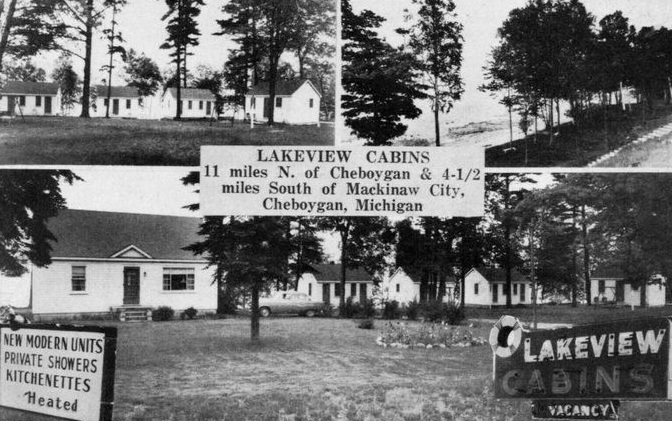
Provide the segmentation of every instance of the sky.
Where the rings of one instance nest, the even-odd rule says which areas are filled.
[[[118,16],[120,32],[125,41],[124,45],[127,49],[132,48],[147,55],[156,61],[162,71],[174,67],[170,62],[169,54],[171,50],[163,50],[159,48],[164,42],[167,36],[166,27],[166,22],[160,20],[168,9],[164,0],[129,0],[127,5],[122,8]],[[225,1],[205,0],[205,4],[197,21],[202,35],[199,37],[200,45],[191,50],[195,55],[188,57],[188,66],[191,71],[199,64],[207,65],[217,70],[222,69],[229,50],[237,45],[225,36],[218,36],[212,35],[220,29],[216,21],[227,16],[220,10]],[[102,79],[106,78],[106,73],[99,69],[108,62],[107,49],[107,40],[103,39],[102,31],[106,25],[102,25],[95,33],[93,47],[92,80],[96,83],[101,83]],[[36,57],[35,62],[45,69],[49,76],[60,53],[56,52],[46,52]],[[117,76],[113,79],[114,83],[123,83],[123,70],[119,70],[124,64],[117,59]],[[83,61],[75,57],[73,63],[81,74],[83,67]]]
[[[443,117],[443,121],[453,126],[461,126],[469,123],[507,118],[506,109],[487,94],[478,91],[478,87],[485,82],[482,69],[487,63],[491,49],[497,44],[497,31],[512,9],[524,6],[528,0],[455,0],[457,14],[464,27],[463,32],[464,41],[462,75],[465,91],[462,99],[448,115]],[[596,17],[596,22],[606,15],[620,9],[630,20],[630,24],[639,28],[643,26],[672,26],[672,0],[582,0],[588,11]],[[393,31],[404,26],[404,9],[414,10],[412,0],[351,0],[353,11],[357,13],[364,9],[370,10],[386,19],[379,32],[390,44],[399,45],[404,39]],[[423,115],[418,119],[410,123],[407,135],[421,135],[432,129],[433,117],[429,111],[429,106],[426,100],[423,109]]]

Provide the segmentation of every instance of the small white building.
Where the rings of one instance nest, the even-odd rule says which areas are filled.
[[[0,89],[0,113],[12,115],[37,116],[45,116],[58,115],[61,107],[61,92],[59,84],[55,83],[37,82],[9,81]]]
[[[626,281],[622,271],[616,267],[598,268],[591,276],[590,282],[591,296],[594,303],[613,303],[631,306],[641,306],[642,294],[646,293],[646,305],[650,307],[664,306],[666,303],[666,278],[660,275],[655,275],[651,277],[644,288],[634,286]]]
[[[109,117],[114,118],[126,118],[133,119],[146,118],[147,111],[145,107],[146,98],[140,96],[137,88],[128,86],[110,86],[109,111]],[[108,104],[108,86],[98,85],[94,87],[96,94],[96,100],[91,105],[91,111],[90,115],[93,117],[105,117]]]
[[[169,306],[177,312],[193,307],[201,312],[215,312],[217,304],[217,290],[213,282],[213,271],[207,268],[207,262],[182,248],[197,241],[200,219],[180,217],[76,210],[62,210],[47,226],[57,239],[52,245],[52,263],[46,268],[32,267],[30,273],[32,280],[32,310],[36,319],[49,319],[83,315],[97,315],[132,308],[152,309],[161,306]]]
[[[274,102],[274,121],[280,123],[303,125],[320,123],[320,108],[321,94],[312,82],[306,79],[289,80],[276,82],[276,90]],[[254,121],[267,121],[270,109],[269,82],[262,82],[252,87],[245,96],[245,114],[247,119],[254,117]]]
[[[424,298],[421,292],[421,279],[420,275],[416,274],[401,267],[399,267],[390,276],[383,280],[381,287],[381,298],[385,301],[396,301],[400,303],[406,303],[414,301],[420,301]],[[456,282],[451,276],[445,283],[445,294],[443,298],[443,302],[458,302],[455,296],[456,288]]]
[[[337,305],[340,303],[341,291],[341,264],[316,264],[311,266],[312,270],[306,272],[301,275],[297,285],[297,291],[305,293],[314,301],[320,301],[326,304]],[[362,268],[346,269],[346,287],[344,292],[346,301],[350,296],[356,301],[361,302],[372,298],[374,285],[372,277]]]
[[[205,89],[189,88],[181,88],[180,93],[182,108],[181,118],[190,119],[217,118],[215,107],[216,103],[216,96],[210,91]],[[167,88],[163,94],[161,101],[161,118],[175,118],[177,110],[177,88]]]
[[[506,293],[506,271],[502,268],[473,268],[465,275],[465,305],[482,306],[487,306],[506,305],[507,300]],[[513,305],[520,304],[531,304],[533,295],[532,286],[531,282],[519,272],[513,268],[511,273],[512,281],[512,289],[511,302]]]

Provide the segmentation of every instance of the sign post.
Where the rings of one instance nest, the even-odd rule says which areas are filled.
[[[29,324],[13,328],[7,325],[0,325],[0,406],[78,421],[111,421],[114,398],[114,377],[116,353],[116,328],[108,327]]]
[[[530,332],[523,330],[519,322],[511,316],[503,316],[491,330],[490,343],[493,349],[495,392],[496,398],[533,400],[533,412],[541,418],[616,419],[618,405],[616,400],[634,400],[663,401],[672,399],[672,377],[670,337],[671,321],[666,318],[614,321],[574,327]]]

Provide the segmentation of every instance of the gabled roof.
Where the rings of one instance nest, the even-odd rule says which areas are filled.
[[[138,249],[155,259],[162,260],[203,260],[203,258],[194,256],[192,252],[181,249],[199,240],[198,231],[201,220],[197,218],[139,214],[78,210],[61,210],[57,216],[48,222],[48,227],[57,239],[52,245],[52,258],[111,258],[132,245],[134,249]]]
[[[390,277],[390,280],[398,274],[403,273],[415,283],[421,283],[421,274],[410,270],[406,270],[402,267],[398,267]],[[449,275],[445,278],[447,283],[456,283],[456,279],[453,275]]]
[[[626,278],[621,268],[616,265],[604,265],[606,266],[599,267],[591,273],[591,279],[612,279],[616,280]]]
[[[1,90],[2,95],[9,95],[13,94],[20,95],[41,95],[54,96],[58,94],[59,88],[59,84],[55,83],[38,82],[8,81]]]
[[[210,91],[205,89],[189,88],[181,88],[181,100],[204,100],[215,101],[215,95]],[[177,88],[168,88],[168,90],[174,98],[177,98]]]
[[[309,271],[313,274],[318,282],[336,282],[341,280],[341,264],[313,264],[309,266],[314,270]],[[363,268],[358,268],[356,269],[346,269],[346,282],[373,282],[372,276],[367,273]]]
[[[314,89],[317,94],[321,97],[319,90],[307,79],[297,79],[293,80],[281,80],[276,82],[276,96],[291,96],[302,86],[307,83]],[[250,88],[246,96],[269,96],[269,82],[262,82]]]
[[[506,270],[503,268],[474,268],[469,272],[475,271],[479,272],[488,282],[493,283],[506,283]],[[520,272],[514,268],[511,272],[512,282],[530,282],[525,276],[523,276]]]
[[[140,96],[139,92],[137,87],[125,86],[111,86],[111,97],[134,98],[139,98]],[[108,87],[103,85],[97,85],[95,87],[97,94],[100,98],[107,98]]]

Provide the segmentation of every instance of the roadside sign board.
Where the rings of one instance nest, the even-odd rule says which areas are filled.
[[[597,420],[618,420],[618,415],[619,401],[603,401],[599,400],[595,401],[579,400],[538,400],[532,402],[532,414],[534,419],[555,419],[559,420],[566,419]]]
[[[28,324],[18,326],[0,325],[0,406],[78,421],[108,421],[112,419],[112,406],[114,398],[114,375],[116,351],[116,328],[107,327]]]
[[[671,400],[670,350],[670,320],[663,318],[650,319],[618,321],[551,330],[529,332],[521,330],[518,326],[508,327],[499,322],[499,329],[493,328],[490,340],[494,353],[495,396],[499,398],[520,398],[536,400],[568,400],[572,399],[589,400]]]

